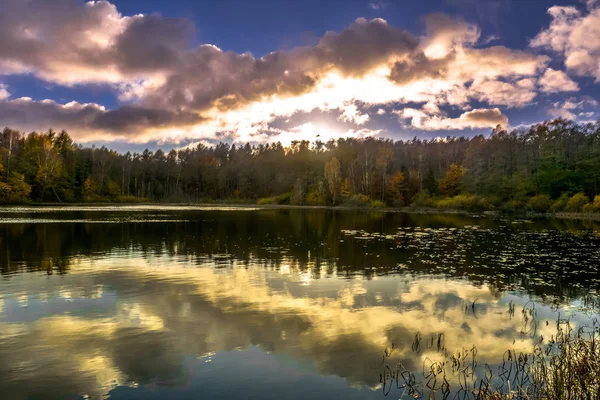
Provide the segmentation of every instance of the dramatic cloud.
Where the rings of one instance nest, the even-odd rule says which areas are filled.
[[[73,130],[78,137],[93,140],[103,140],[124,139],[137,142],[158,138],[164,128],[192,126],[201,122],[202,118],[193,113],[151,109],[129,106],[125,106],[115,110],[106,110],[103,106],[96,104],[84,104],[72,102],[63,105],[52,100],[34,101],[29,98],[20,98],[12,100],[2,99],[0,95],[0,121],[7,126],[18,126],[26,130],[45,130],[49,128]],[[146,129],[156,131],[156,135],[147,136],[141,133]]]
[[[101,83],[116,83],[156,77],[182,67],[194,30],[190,20],[138,15],[124,18],[114,5],[106,1],[91,1],[82,6],[78,0],[58,0],[50,2],[43,0],[5,0],[0,15],[0,74],[30,73],[50,82],[68,85],[94,82]]]
[[[0,115],[2,123],[21,129],[66,128],[80,141],[125,139],[132,141],[156,140],[177,142],[225,139],[240,142],[246,141],[285,140],[305,133],[307,139],[314,139],[316,134],[307,130],[317,122],[305,119],[297,124],[298,129],[283,129],[272,126],[276,120],[317,110],[334,113],[340,125],[327,127],[328,134],[353,135],[371,135],[382,131],[374,117],[393,110],[419,129],[482,129],[509,122],[499,108],[527,107],[541,93],[578,90],[578,85],[563,72],[548,68],[549,57],[502,46],[486,47],[477,25],[442,14],[426,16],[424,35],[417,35],[390,25],[383,19],[358,19],[340,32],[327,32],[315,45],[273,52],[262,57],[222,50],[211,44],[194,44],[195,28],[189,20],[149,15],[123,16],[112,3],[104,1],[89,2],[83,6],[76,0],[58,0],[54,2],[7,0],[0,18],[0,75],[29,74],[53,84],[65,86],[99,84],[110,87],[123,106],[110,110],[98,104],[60,103],[53,100],[36,101],[9,98],[10,88],[0,86]],[[555,27],[559,20],[579,21],[588,18],[575,9],[565,7],[550,11],[554,19],[549,29],[534,39],[533,44],[566,49],[567,39],[555,39],[556,45],[548,38],[563,37],[568,26]],[[440,111],[440,107],[464,113],[459,118],[447,118]],[[478,120],[472,112],[494,111]],[[467,112],[474,101],[481,109]],[[424,105],[422,110],[415,109],[414,103]]]
[[[549,27],[538,34],[531,42],[531,46],[549,49],[564,55],[566,68],[581,76],[592,76],[600,83],[600,9],[595,2],[587,2],[590,8],[589,12],[585,14],[575,7],[571,6],[555,6],[550,8],[548,12],[552,19]]]

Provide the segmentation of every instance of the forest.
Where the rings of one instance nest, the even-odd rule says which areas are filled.
[[[286,148],[280,143],[253,145],[231,145],[223,142],[209,148],[204,145],[165,152],[161,150],[121,154],[106,147],[86,147],[74,143],[67,132],[23,133],[6,127],[0,134],[0,202],[6,204],[33,203],[110,202],[164,202],[197,203],[206,202],[383,207],[423,206],[450,209],[552,212],[600,212],[600,122],[579,124],[561,118],[526,127],[507,131],[498,126],[487,136],[438,138],[430,140],[413,139],[395,141],[381,138],[347,139],[325,142],[296,141]]]

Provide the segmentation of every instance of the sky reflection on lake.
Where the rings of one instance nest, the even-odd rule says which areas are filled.
[[[449,353],[476,346],[478,363],[499,364],[507,348],[529,353],[540,336],[550,337],[557,311],[570,314],[577,325],[591,317],[575,309],[585,294],[597,290],[593,271],[582,271],[582,277],[561,272],[584,269],[598,258],[597,238],[587,226],[570,232],[553,228],[548,221],[522,224],[478,218],[338,213],[323,211],[238,211],[231,213],[176,210],[161,218],[176,221],[114,224],[0,224],[0,248],[5,251],[0,291],[0,388],[9,398],[77,398],[83,396],[121,398],[186,398],[203,395],[209,398],[382,398],[380,375],[382,351],[393,343],[396,348],[387,361],[419,372],[425,361],[443,357],[434,342],[441,340]],[[511,306],[519,312],[524,306],[536,308],[535,326],[508,312]],[[92,216],[98,220],[115,218],[104,210]],[[71,220],[83,216],[58,213],[52,217]],[[417,352],[412,346],[418,333],[422,343]],[[146,211],[135,218],[156,219]],[[566,286],[562,279],[572,275]]]

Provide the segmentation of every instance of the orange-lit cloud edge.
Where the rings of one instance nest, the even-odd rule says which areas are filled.
[[[122,102],[119,108],[110,110],[100,104],[60,103],[50,99],[38,101],[25,97],[13,98],[10,87],[0,85],[0,119],[6,125],[24,130],[67,129],[79,142],[104,141],[183,143],[223,140],[257,143],[277,141],[287,144],[294,140],[318,138],[323,141],[339,137],[365,137],[381,134],[384,129],[369,122],[386,114],[397,119],[399,129],[438,131],[493,128],[497,125],[511,126],[504,110],[530,105],[537,97],[559,92],[577,92],[581,88],[570,76],[591,76],[599,81],[600,35],[591,35],[600,20],[600,10],[590,1],[587,11],[572,7],[549,8],[550,25],[533,38],[527,51],[486,45],[476,25],[438,13],[425,17],[424,34],[419,36],[392,26],[382,19],[358,19],[342,31],[325,33],[317,45],[273,53],[257,58],[248,53],[225,52],[209,43],[190,48],[188,39],[194,35],[194,27],[189,20],[143,15],[123,16],[114,4],[104,1],[69,6],[68,1],[52,6],[53,21],[44,18],[44,3],[38,4],[35,12],[28,9],[30,3],[8,0],[0,25],[0,35],[13,46],[0,46],[0,75],[30,74],[41,80],[64,86],[108,85]],[[549,109],[549,115],[571,118],[583,115],[584,105],[597,106],[594,100],[583,101],[574,97]],[[307,119],[292,126],[291,116],[307,114],[316,110],[333,115],[338,123],[321,123]],[[549,68],[551,58],[539,51],[564,56],[565,71]],[[472,103],[484,105],[473,109]]]

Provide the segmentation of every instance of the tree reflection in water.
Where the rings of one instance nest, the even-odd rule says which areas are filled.
[[[596,301],[600,241],[589,222],[513,221],[460,215],[394,214],[314,210],[207,211],[165,210],[57,212],[48,214],[4,213],[0,229],[0,265],[3,275],[0,288],[0,373],[3,377],[0,388],[9,398],[64,397],[79,393],[118,398],[125,385],[136,386],[136,391],[155,389],[164,397],[173,397],[173,390],[188,390],[187,397],[209,392],[236,397],[243,386],[238,381],[214,382],[211,367],[233,371],[246,364],[243,391],[265,398],[283,394],[276,382],[287,382],[287,398],[326,397],[326,387],[347,398],[376,398],[399,382],[444,393],[445,387],[475,389],[491,369],[495,378],[502,360],[514,362],[522,354],[534,354],[541,336],[548,339],[555,333],[557,312],[569,314],[575,327],[588,323],[590,316],[581,312]],[[531,309],[531,298],[536,302],[535,315],[521,314],[521,309]],[[372,367],[389,367],[380,379]],[[285,380],[300,375],[304,383]],[[388,346],[388,356],[381,358],[381,350]]]

